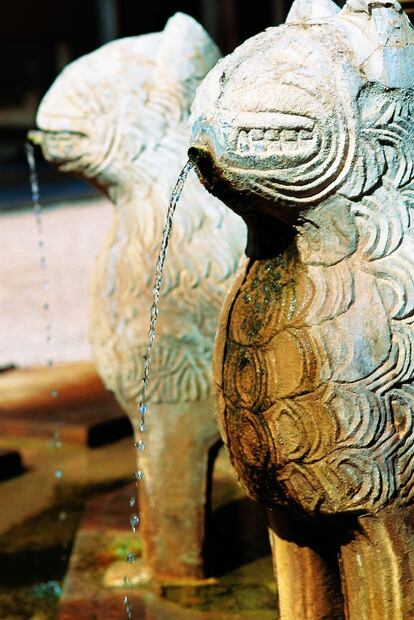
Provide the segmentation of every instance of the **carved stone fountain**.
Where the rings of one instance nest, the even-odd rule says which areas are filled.
[[[152,293],[154,267],[171,191],[186,160],[189,112],[198,85],[220,56],[217,48],[204,30],[191,18],[179,13],[168,22],[164,32],[116,41],[71,64],[63,71],[42,102],[37,118],[44,155],[63,171],[78,174],[99,186],[115,204],[113,225],[94,269],[92,291],[91,338],[100,374],[136,425]],[[153,357],[148,420],[149,432],[142,436],[137,429],[138,454],[145,479],[140,482],[139,500],[145,562],[140,574],[161,578],[199,578],[203,576],[203,548],[205,533],[205,517],[212,450],[219,440],[212,393],[212,353],[219,309],[242,252],[245,236],[243,223],[200,186],[194,173],[188,180],[175,218],[162,294],[157,339]]]
[[[341,12],[334,3],[297,0],[286,24],[253,37],[215,66],[199,89],[193,108],[193,134],[190,154],[206,187],[243,218],[248,228],[247,258],[224,304],[215,352],[215,375],[222,435],[246,492],[269,508],[269,522],[280,600],[281,617],[293,620],[345,617],[354,620],[392,620],[414,618],[414,542],[410,508],[414,498],[414,264],[414,169],[413,165],[414,65],[414,35],[412,26],[396,0],[349,0]]]

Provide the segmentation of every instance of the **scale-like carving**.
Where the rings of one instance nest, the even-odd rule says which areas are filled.
[[[198,84],[220,56],[217,48],[203,29],[192,18],[177,13],[162,32],[113,42],[66,67],[44,99],[37,117],[43,153],[63,171],[76,173],[98,185],[115,204],[113,225],[96,263],[92,285],[91,337],[99,373],[126,410],[135,426],[139,425],[138,405],[147,339],[155,264],[171,192],[186,160],[189,110]],[[193,173],[188,179],[176,213],[163,282],[156,344],[153,351],[152,376],[149,393],[148,434],[137,433],[136,439],[145,442],[145,450],[137,455],[146,478],[140,483],[140,508],[146,567],[156,577],[201,577],[209,451],[218,439],[212,394],[211,364],[218,313],[230,278],[237,268],[246,235],[239,219],[202,188]]]
[[[193,137],[190,152],[204,184],[244,218],[248,228],[248,258],[224,306],[215,357],[221,424],[234,466],[249,494],[270,508],[283,618],[334,618],[329,584],[321,575],[321,563],[327,549],[315,551],[315,540],[304,543],[298,530],[311,531],[308,519],[324,520],[342,554],[341,570],[346,616],[353,619],[414,618],[413,574],[414,552],[407,512],[414,496],[414,295],[413,264],[414,248],[413,191],[414,33],[398,2],[350,0],[340,13],[321,2],[299,0],[293,7],[287,24],[255,36],[214,68],[200,88],[193,107]],[[275,508],[281,505],[288,507],[293,521],[301,514],[299,530],[291,526],[288,537]],[[305,579],[302,598],[289,583],[286,557]],[[338,514],[341,518],[342,539],[337,537]]]

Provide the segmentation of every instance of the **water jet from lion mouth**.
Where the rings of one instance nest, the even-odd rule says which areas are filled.
[[[153,300],[150,311],[150,323],[148,333],[148,338],[143,372],[141,398],[139,404],[139,429],[142,433],[146,431],[145,415],[148,408],[148,390],[150,382],[150,373],[152,360],[151,356],[152,350],[156,335],[156,328],[159,310],[160,293],[162,284],[164,266],[168,250],[168,246],[172,230],[173,218],[184,187],[185,182],[190,172],[194,168],[194,163],[189,159],[180,173],[175,186],[172,192],[167,213],[166,222],[163,232],[159,251],[156,262],[153,292]]]

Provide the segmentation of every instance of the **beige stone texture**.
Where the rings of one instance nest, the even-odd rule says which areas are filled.
[[[225,302],[215,351],[215,375],[218,388],[218,410],[222,433],[243,486],[250,495],[267,506],[282,616],[293,620],[343,617],[353,620],[414,618],[414,542],[410,514],[414,496],[414,375],[413,192],[414,30],[398,2],[350,0],[339,13],[335,4],[296,1],[285,25],[269,29],[245,43],[212,70],[197,93],[193,108],[191,156],[205,185],[243,218],[248,228],[247,258]]]

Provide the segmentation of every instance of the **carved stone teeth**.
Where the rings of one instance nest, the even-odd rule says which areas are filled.
[[[283,140],[287,142],[297,142],[298,136],[298,132],[295,130],[288,129],[284,129],[281,135]]]
[[[249,133],[249,137],[252,141],[256,141],[263,140],[265,133],[266,132],[262,129],[251,129]]]
[[[246,152],[250,150],[248,135],[247,131],[243,130],[240,130],[238,138],[237,147],[240,152]]]
[[[311,140],[313,137],[313,135],[312,131],[305,129],[301,129],[299,134],[300,136],[301,141],[306,140]]]
[[[313,131],[306,129],[273,129],[254,128],[250,129],[243,129],[239,131],[237,142],[237,149],[240,153],[251,154],[266,152],[270,154],[275,153],[288,152],[299,149],[300,145],[312,140],[314,136]]]
[[[280,134],[279,130],[275,129],[267,129],[264,136],[265,140],[272,141],[278,140],[280,135]]]
[[[266,151],[266,144],[262,141],[257,141],[253,142],[253,149],[255,153],[258,153]]]
[[[282,151],[286,151],[288,152],[293,151],[298,149],[299,144],[298,139],[299,141],[299,131],[292,129],[284,129],[281,133]]]

